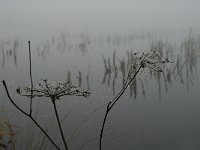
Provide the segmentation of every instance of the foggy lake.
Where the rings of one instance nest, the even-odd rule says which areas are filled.
[[[90,96],[86,98],[81,95],[71,94],[59,98],[56,103],[67,145],[69,150],[180,150],[200,150],[200,143],[200,92],[200,70],[199,66],[200,52],[200,23],[199,16],[200,1],[196,0],[115,0],[100,1],[84,0],[62,0],[58,2],[53,0],[14,0],[0,0],[0,80],[6,82],[10,95],[15,103],[26,112],[30,111],[30,98],[18,94],[17,89],[24,86],[30,86],[29,41],[30,43],[33,85],[37,85],[39,82],[49,80],[62,83],[71,83],[78,89],[84,89],[90,92]],[[9,100],[4,86],[1,83],[0,90],[0,150],[30,150],[57,149],[32,121],[18,110]],[[50,136],[60,149],[65,149],[60,133],[51,100],[47,97],[34,97],[32,105],[32,115]],[[126,84],[131,68],[134,74],[138,68],[133,66],[142,65],[141,69],[109,113],[106,121],[102,139],[102,148],[99,147],[99,141],[103,120],[110,101],[115,99]],[[152,50],[158,52],[160,65],[158,69],[148,61],[137,64],[140,56]]]

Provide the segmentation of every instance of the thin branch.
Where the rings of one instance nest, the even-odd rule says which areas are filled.
[[[2,81],[2,82],[5,89],[8,97],[11,102],[18,110],[24,114],[24,115],[28,116],[30,115],[23,110],[14,102],[10,96],[7,86],[5,80]]]
[[[108,103],[106,111],[102,125],[101,131],[100,134],[100,139],[99,143],[100,141],[99,146],[100,150],[102,149],[102,139],[105,125],[106,121],[109,111],[109,107],[111,103],[111,101],[108,102],[110,103]]]
[[[118,97],[115,97],[113,102],[112,103],[109,108],[109,112],[115,104],[123,94],[132,81],[134,80],[137,74],[138,74],[142,67],[140,66],[134,75],[130,80],[122,89],[117,96]]]
[[[28,41],[29,47],[29,57],[30,69],[29,67],[30,71],[29,73],[30,73],[31,87],[31,91],[30,104],[30,111],[29,113],[31,116],[32,112],[32,102],[33,96],[32,98],[33,92],[33,84],[32,73],[32,69],[31,56],[30,43],[30,41]]]
[[[129,80],[130,74],[128,74],[127,79],[126,78],[125,84],[121,90],[116,96],[113,100],[109,101],[108,105],[107,106],[106,111],[102,125],[101,131],[100,133],[100,137],[99,146],[100,150],[102,149],[102,139],[105,126],[106,121],[109,113],[116,103],[118,101],[125,91],[130,83],[134,80],[136,76],[139,72],[141,70],[142,66],[140,64],[140,66],[132,78]]]
[[[56,101],[55,97],[51,97],[53,105],[55,111],[56,117],[58,124],[60,132],[62,139],[63,142],[66,150],[68,150],[68,148],[65,138],[64,133],[63,133],[60,121],[57,109],[55,102]]]
[[[55,146],[57,150],[61,150],[60,149],[57,145],[51,138],[47,133],[37,122],[32,116],[31,114],[27,113],[16,104],[12,99],[9,93],[5,80],[2,81],[2,82],[5,89],[8,97],[11,103],[22,113],[26,116],[30,118],[40,130],[44,133],[51,143]]]
[[[136,77],[140,71],[142,69],[147,67],[156,71],[160,72],[162,71],[158,69],[157,66],[153,66],[153,65],[162,64],[170,62],[168,59],[161,61],[160,58],[159,54],[156,53],[156,51],[152,51],[152,53],[144,53],[144,51],[140,57],[137,57],[135,52],[135,54],[134,54],[139,62],[139,64],[138,65],[136,61],[135,64],[136,65],[138,66],[138,70],[137,68],[136,71],[132,77],[132,68],[130,67],[134,67],[132,65],[130,66],[128,74],[125,81],[124,80],[123,86],[119,93],[112,99],[108,102],[105,115],[104,114],[103,124],[102,122],[100,137],[99,142],[99,146],[100,150],[102,149],[102,141],[103,133],[105,126],[106,121],[109,113],[114,106],[118,101],[120,98],[124,93],[127,88]],[[154,60],[149,60],[151,58]]]

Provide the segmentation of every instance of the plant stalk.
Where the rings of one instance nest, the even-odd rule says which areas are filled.
[[[31,54],[30,45],[30,41],[28,41],[29,47],[29,57],[30,69],[29,67],[30,70],[29,75],[30,73],[31,87],[31,91],[30,104],[30,111],[29,113],[31,116],[32,112],[32,103],[33,95],[32,97],[33,93],[33,85],[32,72],[32,67]]]
[[[45,135],[49,140],[55,147],[57,150],[61,150],[57,145],[51,138],[47,133],[37,122],[32,116],[32,115],[27,113],[16,104],[12,99],[9,93],[5,80],[2,81],[2,82],[5,89],[8,97],[10,101],[15,107],[16,108],[22,113],[26,116],[30,118],[35,124]]]
[[[117,94],[112,101],[111,99],[107,105],[106,112],[107,113],[105,113],[101,129],[99,143],[99,149],[102,150],[102,142],[103,134],[107,118],[109,113],[116,103],[118,101],[125,91],[130,83],[134,80],[136,76],[139,72],[141,70],[142,66],[141,65],[135,73],[133,77],[131,77],[131,78],[128,82],[129,75],[127,78],[125,84],[118,94]]]
[[[55,101],[56,101],[56,98],[55,97],[51,97],[52,102],[55,112],[56,117],[58,124],[59,128],[63,143],[64,143],[65,150],[68,150],[68,148],[65,138],[62,128],[60,121],[60,120],[57,109]]]

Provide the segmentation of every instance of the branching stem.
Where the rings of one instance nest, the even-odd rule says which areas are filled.
[[[106,113],[105,113],[101,129],[99,143],[99,149],[102,150],[102,142],[103,134],[107,118],[109,113],[114,106],[123,94],[132,81],[134,80],[136,76],[139,72],[141,70],[142,66],[139,66],[138,70],[136,71],[133,77],[130,78],[132,79],[129,79],[130,75],[128,75],[124,86],[122,88],[120,92],[115,96],[113,100],[109,101],[108,105],[107,103]]]
[[[15,107],[16,108],[22,113],[26,116],[30,118],[34,123],[45,135],[49,140],[55,147],[57,150],[61,150],[60,149],[57,145],[51,138],[48,134],[38,123],[32,116],[31,114],[26,112],[17,105],[12,99],[9,93],[5,80],[2,81],[2,82],[5,89],[8,97],[10,101]]]

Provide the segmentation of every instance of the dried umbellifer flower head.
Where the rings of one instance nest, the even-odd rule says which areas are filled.
[[[59,99],[63,96],[68,95],[82,96],[86,98],[92,94],[87,90],[85,90],[75,86],[68,82],[56,82],[45,79],[42,80],[32,88],[32,94],[31,91],[31,87],[26,86],[17,88],[16,91],[19,94],[23,96],[32,97],[52,97],[58,100]]]

